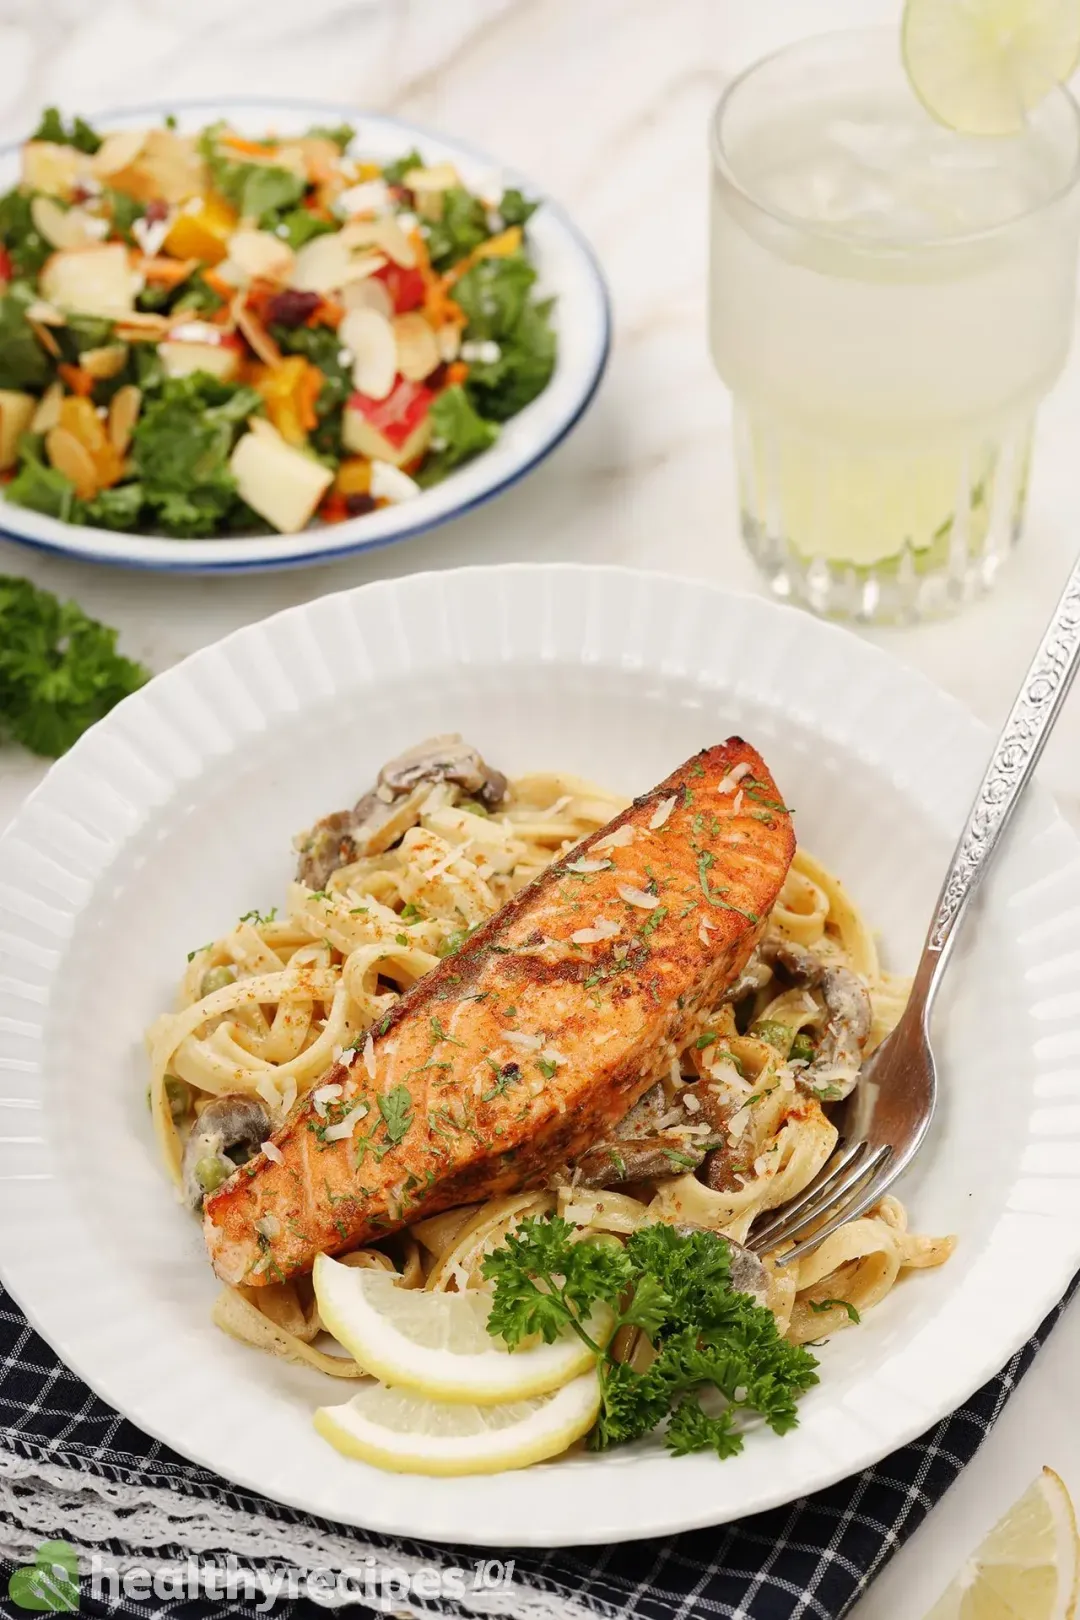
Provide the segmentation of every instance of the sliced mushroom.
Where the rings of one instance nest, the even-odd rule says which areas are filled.
[[[797,985],[819,989],[828,1015],[813,1061],[795,1075],[799,1085],[820,1100],[837,1101],[847,1097],[856,1086],[872,1021],[872,1005],[864,983],[846,967],[824,964],[811,950],[772,935],[759,946],[758,959],[781,968]]]
[[[185,1146],[182,1164],[183,1193],[191,1209],[200,1209],[206,1196],[227,1180],[239,1165],[255,1154],[271,1132],[272,1124],[267,1108],[259,1099],[246,1094],[228,1094],[215,1098],[199,1115]]]
[[[610,1187],[632,1182],[681,1174],[699,1167],[709,1152],[725,1139],[723,1124],[707,1120],[714,1127],[709,1133],[693,1138],[657,1129],[659,1119],[671,1109],[663,1085],[659,1083],[648,1090],[605,1138],[591,1147],[574,1163],[574,1184],[589,1187]]]
[[[320,890],[334,871],[364,856],[379,854],[393,847],[409,829],[419,823],[421,807],[433,784],[450,781],[490,810],[496,808],[506,794],[507,778],[487,765],[478,752],[455,734],[432,738],[388,762],[380,771],[376,786],[363,796],[352,810],[337,812],[323,819],[297,841],[299,881]]]

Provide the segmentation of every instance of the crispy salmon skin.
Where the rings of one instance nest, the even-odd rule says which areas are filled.
[[[736,979],[760,936],[795,852],[791,819],[760,755],[739,737],[698,755],[547,869],[395,1005],[357,1050],[346,1052],[324,1079],[344,1089],[330,1104],[303,1099],[273,1138],[274,1157],[258,1154],[205,1202],[204,1234],[215,1271],[227,1283],[259,1286],[310,1270],[319,1252],[342,1252],[445,1209],[543,1183],[619,1121],[697,1033],[724,990]]]

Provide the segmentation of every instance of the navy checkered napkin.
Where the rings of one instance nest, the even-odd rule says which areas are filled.
[[[1063,1301],[1024,1349],[963,1408],[880,1465],[815,1496],[725,1527],[618,1546],[517,1553],[512,1584],[465,1605],[413,1596],[393,1604],[396,1613],[472,1615],[476,1610],[517,1620],[695,1620],[839,1620],[933,1507],[978,1448],[1065,1307]],[[31,1330],[6,1294],[0,1294],[0,1547],[24,1554],[41,1540],[64,1538],[107,1554],[181,1563],[193,1550],[220,1563],[232,1551],[242,1564],[295,1565],[301,1542],[310,1567],[358,1567],[371,1556],[390,1564],[473,1565],[482,1554],[378,1537],[311,1519],[229,1485],[151,1440],[91,1394]],[[94,1600],[84,1578],[79,1614],[163,1620],[255,1619],[255,1599],[208,1603],[185,1595]],[[328,1611],[304,1597],[273,1607],[280,1620],[305,1620]],[[160,1516],[141,1512],[142,1494],[171,1504],[172,1541],[162,1537]],[[0,1576],[0,1613],[15,1620],[24,1614],[8,1594],[9,1562]],[[33,1489],[27,1469],[54,1482],[51,1498]],[[214,1540],[214,1510],[234,1528]],[[116,1531],[119,1512],[123,1538],[110,1540],[104,1532]]]

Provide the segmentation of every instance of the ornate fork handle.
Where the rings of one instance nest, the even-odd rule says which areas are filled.
[[[997,846],[1035,766],[1080,664],[1080,562],[1076,563],[996,745],[946,875],[917,974],[912,1001],[922,1015],[931,1003],[958,925]]]

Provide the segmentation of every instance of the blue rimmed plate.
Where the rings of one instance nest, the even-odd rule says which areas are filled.
[[[224,539],[187,540],[68,524],[12,504],[0,503],[0,535],[44,550],[98,562],[170,572],[212,573],[278,569],[323,562],[416,536],[490,499],[532,471],[573,428],[589,405],[602,378],[610,346],[610,304],[603,277],[590,247],[560,207],[546,198],[528,226],[542,294],[556,297],[557,365],[547,389],[530,405],[504,425],[497,445],[411,501],[329,526],[312,526],[297,535],[265,532]],[[525,177],[500,165],[489,156],[400,119],[362,113],[346,105],[299,100],[240,98],[154,103],[98,115],[102,127],[119,128],[161,121],[167,113],[175,114],[180,130],[193,131],[221,118],[249,131],[295,132],[319,123],[347,121],[357,127],[356,152],[388,161],[416,146],[428,164],[451,160],[468,185],[489,187],[494,177],[536,199],[543,194]],[[18,178],[19,145],[0,148],[0,190],[7,190]]]

